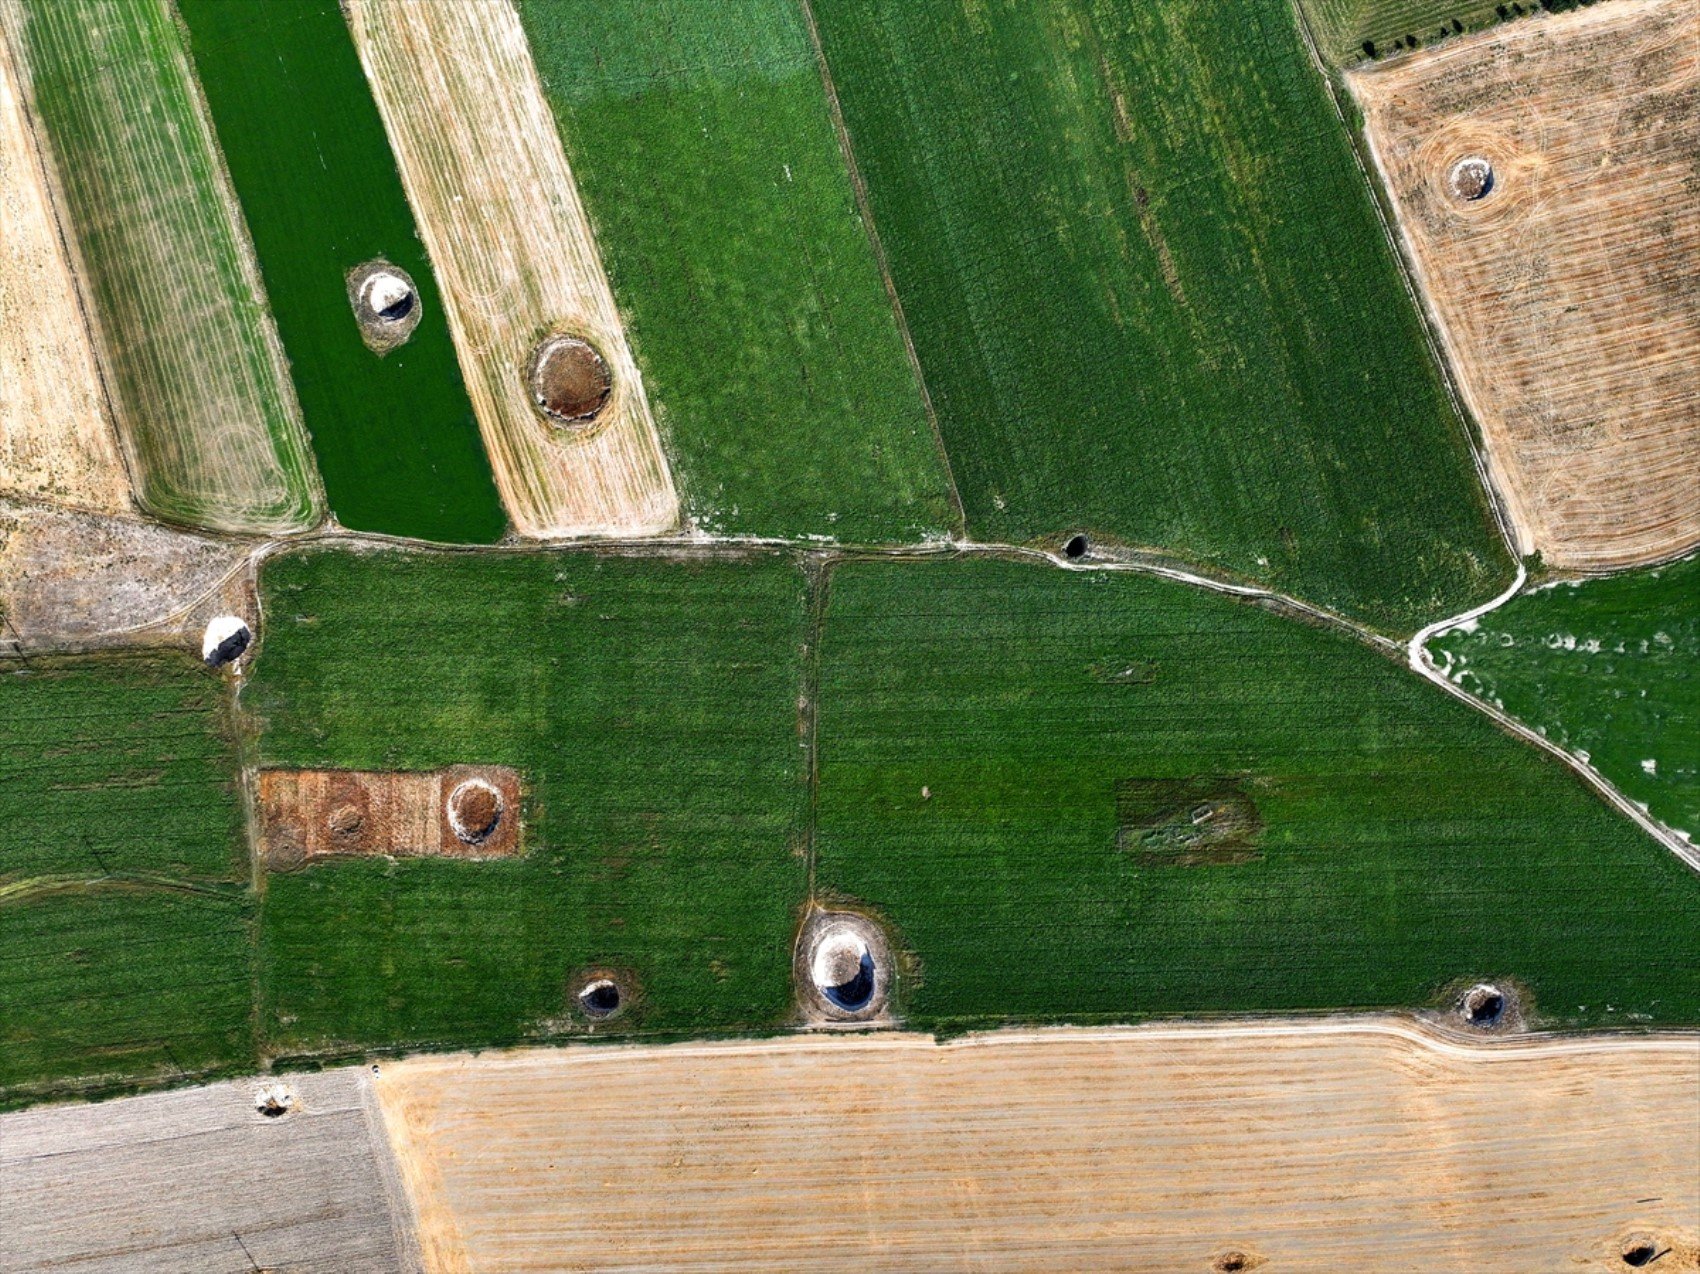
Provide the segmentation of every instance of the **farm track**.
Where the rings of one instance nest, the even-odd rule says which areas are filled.
[[[900,1034],[424,1058],[389,1064],[374,1083],[418,1217],[428,1269],[537,1269],[537,1254],[598,1268],[795,1269],[827,1246],[858,1269],[1201,1269],[1235,1249],[1283,1268],[1617,1268],[1625,1239],[1646,1234],[1691,1266],[1700,1172],[1686,1111],[1700,1112],[1700,1037],[1587,1037],[1470,1044],[1411,1020],[1379,1018],[1084,1030],[998,1031],[946,1043]],[[565,1116],[590,1097],[609,1119]]]
[[[678,525],[678,503],[650,407],[582,204],[517,15],[507,0],[467,0],[454,4],[398,4],[356,0],[347,6],[351,29],[441,286],[458,355],[505,506],[521,535],[541,540],[586,535],[646,535]],[[613,390],[594,426],[559,430],[544,421],[533,407],[526,379],[533,348],[554,331],[590,339],[612,371]]]

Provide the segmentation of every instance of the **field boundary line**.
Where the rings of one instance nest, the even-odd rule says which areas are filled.
[[[810,0],[799,0],[824,92],[831,121],[852,189],[853,196],[900,334],[924,408],[959,529],[967,535],[966,514],[927,381],[874,217],[866,183],[861,173]]]

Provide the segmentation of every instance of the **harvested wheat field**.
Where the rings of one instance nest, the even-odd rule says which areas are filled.
[[[1700,543],[1700,293],[1693,266],[1700,253],[1700,208],[1694,168],[1700,144],[1700,9],[1690,0],[1624,0],[1571,14],[1520,21],[1346,77],[1366,116],[1368,136],[1463,393],[1484,431],[1492,472],[1525,543],[1552,565],[1589,571],[1625,567],[1668,558]]]
[[[0,34],[0,275],[0,491],[110,514],[130,508],[130,487],[107,412],[89,338],[48,191],[45,169],[24,108],[8,41]]]
[[[125,645],[165,645],[192,637],[195,645],[212,613],[253,614],[252,587],[245,548],[219,539],[184,532],[145,520],[0,499],[0,616],[5,617],[0,652],[85,649]]]
[[[355,0],[348,6],[350,25],[440,283],[466,383],[509,515],[521,534],[538,538],[649,534],[673,528],[679,518],[676,496],[651,412],[518,17],[507,0],[468,0],[455,4],[402,4]],[[587,345],[593,348],[580,364],[560,355]],[[569,346],[553,337],[578,338]]]
[[[914,1034],[403,1060],[373,1083],[419,1218],[427,1267],[438,1271],[543,1269],[796,1269],[821,1260],[855,1269],[1209,1270],[1213,1268],[1458,1270],[1621,1269],[1624,1244],[1652,1243],[1664,1270],[1693,1269],[1700,1218],[1700,1039],[1580,1037],[1488,1046],[1453,1044],[1406,1021],[1384,1020],[990,1034],[941,1046]]]
[[[269,867],[288,869],[322,857],[345,855],[432,856],[478,859],[512,856],[519,848],[521,785],[517,771],[503,766],[460,766],[430,773],[336,770],[264,770],[259,775],[261,852]]]

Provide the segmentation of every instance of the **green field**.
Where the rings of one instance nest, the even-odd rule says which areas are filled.
[[[1456,979],[1491,977],[1521,982],[1549,1025],[1692,1025],[1700,1021],[1700,880],[1561,768],[1398,665],[1337,632],[1299,625],[1247,604],[1143,576],[1065,573],[1030,564],[983,559],[940,563],[847,563],[831,573],[820,652],[818,886],[879,908],[920,963],[919,982],[900,987],[900,1006],[915,1026],[951,1029],[1011,1019],[1097,1021],[1169,1014],[1296,1011],[1433,1004]]]
[[[333,511],[345,527],[447,542],[490,543],[502,537],[506,523],[459,368],[440,296],[415,227],[380,118],[336,0],[179,0],[197,68],[252,234]],[[346,293],[345,272],[378,256],[402,266],[416,282],[423,316],[409,343],[381,358],[363,344]]]
[[[0,1107],[49,1091],[90,1093],[252,1065],[252,905],[247,893],[240,806],[235,791],[236,758],[220,681],[188,656],[9,662],[0,672],[0,881]]]
[[[835,139],[817,66],[795,0],[744,0],[712,6],[685,0],[520,0],[521,13],[654,408],[689,518],[712,531],[780,537],[830,537],[850,543],[908,541],[958,528],[947,480]]]
[[[804,574],[790,558],[685,561],[589,555],[364,555],[318,551],[272,560],[261,580],[269,628],[242,702],[261,726],[262,763],[275,766],[426,769],[459,762],[512,764],[526,777],[525,857],[505,863],[342,861],[269,877],[261,915],[262,1028],[269,1047],[285,1054],[418,1044],[479,1044],[559,1031],[573,971],[603,965],[635,973],[643,998],[622,1028],[678,1035],[776,1025],[789,1011],[789,945],[805,888],[802,821],[806,794],[797,707],[804,628]]]
[[[0,893],[40,878],[162,877],[174,880],[230,880],[244,871],[241,812],[233,790],[237,764],[220,679],[188,658],[7,662],[0,665]]]
[[[1524,593],[1471,626],[1443,634],[1429,644],[1436,661],[1462,688],[1497,704],[1568,750],[1585,752],[1596,769],[1663,823],[1700,838],[1700,556],[1667,566],[1603,579],[1541,587]]]
[[[143,506],[165,519],[229,530],[267,532],[298,530],[318,520],[318,480],[238,219],[229,204],[216,150],[200,108],[180,31],[165,0],[30,0],[4,10],[31,81],[33,103],[58,177],[107,384]]]
[[[1261,0],[1227,10],[1186,0],[1058,0],[966,6],[951,0],[817,0],[814,12],[974,535],[995,542],[1050,540],[1078,528],[1127,545],[1156,547],[1397,630],[1486,598],[1511,571],[1471,465],[1465,430],[1451,408],[1341,123],[1302,45],[1287,0]]]

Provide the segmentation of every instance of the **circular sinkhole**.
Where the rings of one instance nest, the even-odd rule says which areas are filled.
[[[498,789],[484,779],[470,778],[455,787],[447,799],[446,810],[449,823],[457,838],[467,845],[478,845],[489,839],[499,825],[504,811],[503,799]]]
[[[248,649],[252,640],[252,633],[246,622],[239,617],[231,615],[220,615],[209,621],[204,632],[202,646],[202,657],[210,667],[218,668],[235,661]]]
[[[414,310],[417,298],[411,281],[393,269],[377,269],[367,276],[360,293],[363,305],[372,312],[377,321],[391,324],[402,323]]]
[[[544,340],[533,353],[528,374],[529,388],[534,406],[546,418],[555,423],[568,426],[582,426],[595,420],[601,413],[612,391],[611,374],[600,353],[588,342],[577,337],[557,334]]]
[[[295,1106],[295,1096],[285,1085],[274,1083],[265,1085],[256,1090],[254,1094],[254,1103],[256,1112],[265,1118],[276,1119],[288,1114]]]
[[[1456,161],[1448,172],[1447,185],[1452,197],[1463,202],[1477,202],[1484,198],[1494,189],[1495,175],[1491,163],[1481,156],[1467,156]]]
[[[327,829],[332,835],[342,839],[357,837],[364,824],[364,811],[356,804],[345,804],[337,807],[329,814],[326,821]]]
[[[1649,1265],[1658,1255],[1658,1245],[1651,1239],[1636,1237],[1627,1241],[1621,1249],[1621,1260],[1625,1265],[1635,1268],[1639,1268]]]
[[[813,913],[804,924],[793,965],[799,998],[808,1017],[827,1022],[864,1022],[880,1017],[888,1000],[892,966],[888,943],[880,926],[868,916],[846,911]]]
[[[1063,545],[1064,556],[1069,560],[1079,560],[1085,557],[1090,551],[1090,544],[1087,536],[1083,533],[1076,533],[1068,538]]]
[[[1469,1026],[1479,1029],[1489,1029],[1500,1023],[1506,1012],[1509,1002],[1507,994],[1495,985],[1483,983],[1470,988],[1463,996],[1460,1005],[1460,1012]]]
[[[422,301],[417,285],[407,271],[387,260],[379,258],[358,265],[348,272],[345,279],[348,297],[362,340],[371,351],[381,356],[407,342],[422,318]]]
[[[581,1011],[588,1017],[599,1020],[609,1018],[619,1011],[625,1000],[617,984],[610,978],[598,978],[590,981],[579,990],[576,1000]]]

